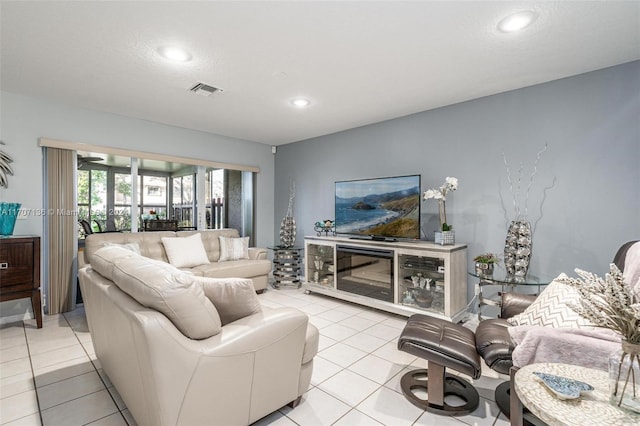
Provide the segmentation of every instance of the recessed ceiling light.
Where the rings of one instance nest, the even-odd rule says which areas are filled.
[[[311,102],[307,99],[303,98],[296,98],[292,100],[291,99],[291,104],[299,108],[304,108],[310,105]]]
[[[159,54],[167,59],[174,61],[181,62],[185,62],[189,61],[193,58],[190,53],[180,48],[176,47],[162,47],[158,49]]]
[[[506,33],[511,32],[517,31],[523,29],[528,26],[536,20],[537,16],[536,12],[530,11],[523,11],[511,15],[505,18],[499,22],[498,27],[499,30]]]

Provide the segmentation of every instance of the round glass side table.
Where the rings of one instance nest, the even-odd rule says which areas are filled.
[[[302,252],[305,248],[296,246],[290,247],[276,246],[272,246],[267,249],[274,251],[273,268],[274,288],[278,289],[282,286],[294,286],[300,289],[301,285],[300,277]]]
[[[492,299],[483,295],[483,287],[488,285],[501,286],[501,292],[514,291],[515,286],[536,286],[537,290],[536,294],[540,294],[540,287],[548,285],[553,279],[548,277],[529,273],[525,276],[516,276],[512,274],[508,274],[503,267],[499,266],[494,268],[493,274],[478,274],[475,269],[468,272],[469,275],[479,279],[478,286],[478,319],[481,320],[482,307],[488,305],[497,306],[501,306],[500,300]]]

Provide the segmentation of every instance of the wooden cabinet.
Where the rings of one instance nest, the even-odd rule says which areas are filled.
[[[27,298],[31,299],[32,306],[38,328],[42,328],[42,315],[40,281],[40,238],[28,236],[11,236],[0,238],[0,301],[6,301]]]
[[[306,290],[406,316],[418,313],[430,315],[457,322],[466,314],[467,290],[466,274],[467,254],[466,245],[440,245],[424,241],[403,241],[389,242],[333,237],[305,237],[305,278],[303,286]]]

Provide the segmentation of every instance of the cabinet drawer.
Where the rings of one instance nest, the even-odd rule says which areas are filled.
[[[33,283],[34,279],[34,261],[33,257],[34,251],[33,243],[27,242],[23,243],[3,244],[0,248],[0,286],[3,287],[26,283]]]

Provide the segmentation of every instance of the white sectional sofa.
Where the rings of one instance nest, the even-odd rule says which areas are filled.
[[[85,242],[84,263],[91,263],[94,252],[108,244],[132,244],[137,246],[141,255],[152,259],[169,262],[162,238],[182,238],[200,234],[208,259],[210,263],[180,269],[189,271],[198,276],[222,278],[238,277],[252,279],[256,292],[262,292],[268,285],[268,275],[272,267],[271,261],[267,257],[267,250],[263,248],[248,247],[248,259],[220,261],[221,250],[220,243],[220,237],[229,238],[239,238],[238,230],[233,229],[223,229],[219,230],[193,231],[169,231],[126,233],[98,233],[88,235]]]
[[[89,329],[97,357],[102,367],[139,425],[237,425],[250,424],[287,404],[295,406],[309,386],[313,367],[313,359],[318,349],[318,332],[303,312],[292,308],[271,309],[262,307],[250,281],[246,279],[221,279],[195,276],[180,270],[167,263],[139,255],[120,246],[96,247],[90,244],[89,257],[92,263],[79,270],[79,276]],[[145,253],[160,256],[159,247],[153,236],[139,235],[145,242]],[[116,236],[108,235],[106,239],[117,240]]]

